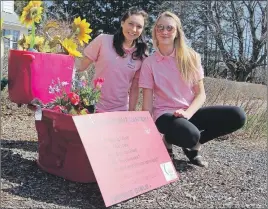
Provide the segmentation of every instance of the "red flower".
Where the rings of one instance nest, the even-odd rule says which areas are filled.
[[[79,105],[78,104],[80,100],[79,95],[75,94],[77,93],[71,92],[69,94],[68,92],[68,97],[71,103],[71,104],[75,105]]]
[[[94,87],[97,89],[101,89],[102,85],[103,85],[104,79],[102,78],[98,78],[93,81],[94,83]]]

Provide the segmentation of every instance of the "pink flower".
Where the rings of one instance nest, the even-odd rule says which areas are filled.
[[[54,106],[52,110],[53,110],[57,112],[62,113],[62,110],[67,109],[64,107],[59,105],[55,105],[57,106]]]
[[[97,89],[101,89],[102,86],[104,82],[104,79],[102,78],[98,78],[93,81],[94,83],[94,87]]]
[[[84,88],[87,84],[87,82],[86,81],[82,81],[82,85]]]
[[[78,104],[80,100],[79,95],[75,94],[77,93],[71,92],[69,94],[68,92],[68,97],[71,103],[71,104],[75,105],[79,105]]]

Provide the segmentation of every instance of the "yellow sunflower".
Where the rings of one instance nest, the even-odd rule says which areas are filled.
[[[23,33],[23,38],[19,40],[18,41],[19,49],[27,50],[29,48],[30,44],[30,39],[27,35],[26,37]]]
[[[30,1],[28,5],[25,7],[24,8],[21,17],[20,16],[20,21],[27,26],[27,27],[32,25],[34,22],[38,23],[40,22],[43,9],[41,6],[42,2],[43,1],[37,0],[39,1]]]
[[[36,49],[40,52],[43,51],[44,41],[45,41],[44,37],[38,36],[36,36],[35,39],[35,44],[34,44]]]
[[[44,42],[44,38],[45,37],[37,36],[35,38],[35,45],[41,46]]]
[[[82,54],[78,51],[77,50],[77,44],[75,43],[70,39],[65,38],[63,42],[61,43],[63,47],[69,54],[69,55],[78,57],[82,57]]]
[[[32,36],[28,35],[30,36],[24,36],[23,34],[23,38],[18,41],[19,46],[23,49],[27,49],[25,50],[29,49],[32,38]],[[35,41],[34,48],[35,48],[39,51],[42,51],[43,46],[44,42],[44,37],[38,36],[35,37]]]
[[[85,41],[85,43],[89,43],[88,42],[91,38],[92,37],[88,34],[92,32],[92,29],[88,28],[90,27],[90,24],[86,22],[86,19],[82,20],[81,19],[80,17],[76,18],[75,17],[73,24],[73,28],[75,32],[76,30],[77,36],[77,37],[82,47],[83,46]]]
[[[30,35],[29,36],[25,36],[25,40],[26,40],[24,44],[24,46],[27,50],[30,46],[31,40],[32,39]]]

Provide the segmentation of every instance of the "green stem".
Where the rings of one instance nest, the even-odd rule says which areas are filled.
[[[32,31],[31,36],[32,36],[31,40],[30,47],[31,48],[33,49],[35,41],[35,28],[36,30],[35,26],[35,22],[33,22],[32,27]]]

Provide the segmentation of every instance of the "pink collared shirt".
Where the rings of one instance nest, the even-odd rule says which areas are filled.
[[[153,111],[153,118],[155,122],[159,117],[165,113],[174,113],[175,110],[182,109],[187,109],[193,101],[194,97],[193,86],[187,83],[182,79],[181,74],[177,67],[176,63],[175,54],[175,49],[172,54],[168,56],[164,56],[158,51],[146,58],[143,62],[141,69],[139,81],[139,87],[153,89],[154,94]],[[200,67],[199,76],[199,80],[204,79],[204,72],[202,67]]]
[[[96,106],[99,111],[111,112],[114,111],[128,111],[128,102],[129,104],[128,93],[130,88],[134,77],[138,78],[142,61],[140,60],[133,60],[131,56],[136,49],[135,47],[125,51],[127,55],[123,58],[118,55],[113,47],[113,35],[101,34],[93,40],[90,43],[84,50],[84,54],[90,59],[94,61],[95,69],[95,73],[93,79],[100,77],[105,79],[101,91],[101,95],[100,100]]]

